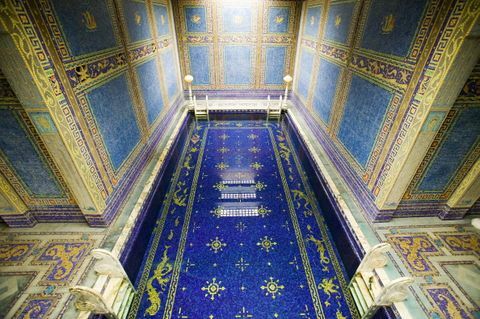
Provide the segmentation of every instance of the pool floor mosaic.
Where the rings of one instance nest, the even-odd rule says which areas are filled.
[[[354,318],[358,316],[350,296],[346,291],[347,279],[328,230],[317,207],[302,168],[286,134],[278,123],[259,121],[213,121],[209,123],[201,122],[194,127],[170,186],[169,192],[160,212],[137,283],[139,296],[133,303],[129,318],[276,318]]]

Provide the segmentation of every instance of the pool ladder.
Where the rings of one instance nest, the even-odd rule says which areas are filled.
[[[205,103],[204,107],[198,104],[197,101],[196,96],[193,97],[193,102],[195,119],[198,120],[205,120],[209,121],[209,104],[208,95],[206,95],[205,98]]]
[[[362,319],[372,318],[381,306],[391,306],[393,303],[405,300],[408,294],[408,287],[415,281],[410,277],[402,277],[394,280],[384,285],[381,284],[375,269],[384,267],[387,263],[386,251],[390,249],[390,244],[386,243],[380,243],[373,247],[365,256],[362,260],[348,287],[351,293],[356,305]]]
[[[267,100],[267,121],[270,119],[275,119],[279,120],[281,116],[282,112],[282,105],[283,103],[282,96],[280,95],[278,104],[275,104],[275,103],[272,105],[270,97],[270,95],[268,95]]]
[[[91,253],[93,258],[97,259],[94,270],[99,275],[93,287],[81,286],[75,286],[70,288],[70,293],[76,297],[75,306],[79,313],[78,318],[89,318],[90,314],[104,314],[107,318],[122,319],[127,317],[129,309],[136,292],[123,267],[118,259],[109,251],[102,249],[93,249]]]

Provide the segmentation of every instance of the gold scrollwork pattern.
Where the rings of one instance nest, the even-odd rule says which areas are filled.
[[[157,314],[160,309],[161,304],[160,293],[153,285],[154,281],[156,281],[160,288],[162,292],[166,290],[167,285],[170,281],[170,277],[165,277],[172,271],[173,267],[169,261],[168,252],[169,246],[165,246],[161,261],[157,266],[152,276],[147,283],[147,289],[146,289],[150,306],[146,309],[145,313],[151,316]]]

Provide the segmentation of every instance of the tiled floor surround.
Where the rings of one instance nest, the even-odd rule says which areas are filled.
[[[306,129],[302,134],[323,173],[327,178],[345,212],[345,216],[365,249],[381,241],[389,241],[393,248],[389,254],[391,259],[387,267],[378,273],[384,279],[393,279],[403,275],[410,275],[416,279],[407,301],[396,305],[396,310],[404,318],[479,318],[480,294],[478,282],[480,275],[480,235],[470,224],[470,219],[455,221],[442,221],[436,218],[396,219],[388,223],[372,224],[367,220],[342,179]],[[134,217],[128,218],[138,199],[144,197],[143,189],[158,162],[153,161],[146,170],[116,221],[108,229],[95,229],[79,224],[41,224],[29,229],[10,229],[4,226],[0,226],[0,317],[11,318],[75,318],[75,313],[67,293],[68,286],[79,283],[91,284],[94,279],[88,252],[92,247],[103,247],[119,252],[128,234],[125,228],[131,227]],[[289,112],[299,127],[306,127],[293,107]],[[244,107],[254,107],[261,104],[256,101],[242,101]],[[161,144],[156,156],[160,157],[160,151],[165,144]],[[223,107],[220,102],[216,107]],[[230,100],[229,107],[234,103]]]
[[[108,229],[96,229],[83,225],[40,224],[30,229],[9,229],[2,227],[0,235],[0,298],[0,314],[8,318],[57,318],[68,298],[68,287],[82,280],[90,262],[89,251],[102,245],[108,233]]]
[[[399,272],[414,277],[416,281],[414,288],[415,297],[420,300],[423,312],[432,318],[478,318],[480,302],[480,287],[479,283],[480,267],[480,235],[468,223],[468,219],[463,222],[444,222],[438,223],[434,218],[417,218],[414,225],[408,224],[406,220],[396,220],[386,225],[380,224],[375,226],[376,234],[379,239],[390,243],[394,249],[391,255]]]

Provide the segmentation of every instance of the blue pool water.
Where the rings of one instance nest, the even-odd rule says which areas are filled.
[[[351,298],[346,289],[348,279],[307,178],[287,132],[279,123],[258,120],[218,121],[192,123],[188,137],[160,209],[158,210],[154,228],[136,281],[138,296],[133,302],[129,318],[191,318],[195,319],[246,318],[354,318],[358,316]]]

